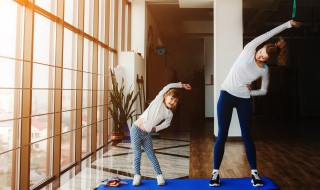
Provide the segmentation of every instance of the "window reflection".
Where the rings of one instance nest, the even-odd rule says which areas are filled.
[[[62,133],[68,132],[76,128],[76,111],[65,111],[67,112],[62,112]]]
[[[13,58],[21,59],[22,53],[22,38],[23,24],[22,19],[23,21],[23,16],[22,7],[18,4],[12,1],[5,1],[1,0],[0,3],[0,25],[2,29],[0,31],[0,56],[3,56]]]
[[[100,75],[104,75],[105,63],[106,59],[105,61],[105,53],[106,49],[100,46],[98,46],[98,74]]]
[[[42,16],[36,13],[34,19],[34,41],[33,58],[34,62],[51,65],[54,65],[54,61],[55,41],[55,23],[50,21],[49,19]]]
[[[11,159],[11,157],[9,158],[3,155],[12,155],[10,154],[4,153],[18,147],[18,136],[17,131],[19,131],[20,124],[21,126],[20,120],[10,120],[12,121],[0,122],[0,161],[1,160],[5,160],[5,163],[9,162]],[[0,177],[1,175],[1,173],[4,175],[11,170],[11,164],[1,166],[0,164],[1,171],[5,171],[3,172],[0,172]],[[3,159],[1,159],[2,156]],[[1,188],[1,184],[0,186]]]
[[[89,39],[84,38],[84,42],[83,59],[83,71],[92,73],[92,64],[93,48],[93,42],[88,40]]]
[[[49,115],[44,115],[40,116],[32,117],[31,122],[31,142],[36,142],[47,138],[52,136],[53,132],[53,114],[47,114]]]
[[[74,148],[73,144],[74,146],[75,135],[74,131],[71,131],[71,132],[63,134],[62,133],[61,140],[61,167],[62,169],[67,166],[74,161],[75,153]]]
[[[21,100],[21,90],[19,89],[1,89],[0,92],[0,122],[6,120],[20,118],[21,114],[20,104]]]
[[[32,93],[32,115],[35,115],[52,113],[54,112],[54,108],[53,104],[54,102],[53,95],[54,91],[52,90],[33,90]]]
[[[20,61],[13,60],[0,57],[0,88],[21,88],[21,78],[22,74],[21,73],[22,69],[22,65]]]
[[[106,16],[105,18],[106,14],[106,0],[99,0],[99,40],[105,43],[106,42],[105,38],[106,40],[105,32]]]
[[[78,0],[67,0],[65,1],[64,2],[64,17],[65,21],[76,27],[78,26]]]
[[[77,72],[72,70],[64,69],[63,72],[63,89],[76,89],[76,80]]]
[[[99,122],[103,120],[104,119],[103,116],[103,111],[104,107],[102,106],[98,106],[97,109],[97,122]]]
[[[90,152],[91,150],[90,145],[91,147],[91,125],[92,121],[91,118],[92,108],[87,108],[82,110],[82,124],[83,128],[82,129],[82,154],[83,156]]]
[[[15,156],[14,155],[15,151],[11,151],[4,154],[0,154],[0,158],[1,162],[0,167],[0,181],[1,181],[0,185],[0,189],[11,189],[11,180],[12,180],[11,176],[12,176],[14,172],[12,169],[12,158],[13,160]],[[1,153],[1,149],[0,151]]]
[[[54,71],[55,71],[54,67],[46,66],[48,65],[33,64],[33,82],[32,87],[35,88],[42,88],[46,89],[53,88],[54,86],[54,81],[53,79],[54,75]]]
[[[52,174],[52,166],[51,161],[52,163],[51,153],[52,145],[52,141],[53,140],[49,139],[48,140],[44,140],[33,144],[31,145],[30,162],[30,186],[32,186],[38,183],[39,182]]]
[[[85,11],[84,18],[84,32],[92,36],[93,34],[93,13],[94,5],[94,1],[90,0],[85,0],[85,8],[84,13]]]
[[[63,60],[63,67],[75,70],[77,69],[77,34],[73,32],[66,28],[64,28],[64,37]]]
[[[62,93],[62,111],[71,110],[77,109],[76,108],[76,91],[74,90],[63,90]]]
[[[115,0],[110,0],[110,10],[109,14],[110,18],[109,33],[110,37],[109,39],[109,43],[110,47],[114,48],[114,39],[115,31],[114,33],[115,27]],[[111,61],[110,63],[112,63]]]

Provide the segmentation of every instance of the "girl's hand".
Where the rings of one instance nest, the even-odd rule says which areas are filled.
[[[291,26],[295,28],[299,28],[301,25],[301,23],[294,20],[290,20],[290,22]]]
[[[187,90],[191,90],[191,85],[189,84],[182,84],[182,87]]]
[[[248,84],[246,85],[248,90],[251,91],[251,84]]]

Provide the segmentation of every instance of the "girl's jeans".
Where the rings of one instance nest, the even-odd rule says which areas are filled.
[[[146,132],[142,130],[137,126],[133,125],[130,131],[131,141],[132,146],[134,155],[133,168],[134,166],[134,174],[136,175],[140,175],[141,156],[142,150],[141,151],[141,146],[143,147],[147,155],[147,156],[151,162],[157,175],[162,174],[160,167],[160,166],[154,152],[153,147],[152,139],[149,133]]]

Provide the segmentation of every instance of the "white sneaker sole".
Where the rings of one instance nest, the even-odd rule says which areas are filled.
[[[254,184],[253,180],[251,180],[252,185],[255,187],[260,187],[265,185],[263,184]]]
[[[209,186],[213,187],[217,187],[220,186],[220,182],[219,180],[219,184],[210,184],[209,182]]]
[[[162,178],[161,176],[159,179],[157,175],[157,182],[158,186],[162,186],[165,185],[165,181],[162,175],[161,174]]]
[[[135,180],[136,179],[133,179],[132,186],[140,186],[141,182],[141,176],[139,180],[139,178]]]
[[[134,183],[131,185],[136,186],[140,186],[141,183]]]

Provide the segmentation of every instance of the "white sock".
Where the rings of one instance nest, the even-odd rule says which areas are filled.
[[[214,168],[212,174],[217,173],[219,174],[219,170],[215,169]]]
[[[250,171],[252,172],[250,173],[254,174],[258,174],[258,173],[257,169],[254,169]]]

